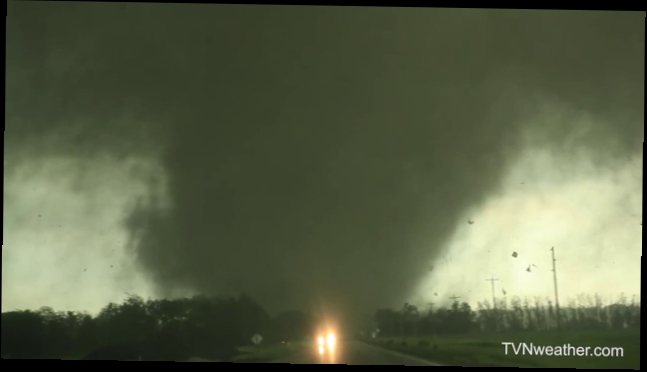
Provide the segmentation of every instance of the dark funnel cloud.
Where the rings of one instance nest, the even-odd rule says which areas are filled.
[[[205,293],[246,291],[273,310],[314,306],[328,311],[369,310],[378,306],[399,306],[444,248],[455,227],[468,219],[463,214],[498,191],[500,179],[526,144],[521,140],[524,133],[536,133],[538,142],[557,151],[572,151],[563,144],[578,128],[567,121],[534,120],[548,102],[585,112],[599,119],[573,146],[594,150],[600,163],[623,159],[641,149],[643,135],[644,69],[644,13],[600,12],[250,6],[171,4],[47,3],[10,3],[7,21],[7,117],[21,118],[20,126],[7,119],[4,155],[30,157],[45,151],[85,157],[98,153],[126,157],[155,149],[169,180],[171,209],[164,211],[151,206],[136,208],[126,223],[138,240],[132,243],[140,266],[156,284],[161,296],[186,291]]]

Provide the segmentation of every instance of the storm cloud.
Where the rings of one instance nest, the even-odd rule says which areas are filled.
[[[50,180],[88,173],[104,158],[121,165],[139,159],[158,175],[145,178],[140,170],[130,172],[152,189],[162,190],[153,197],[129,198],[127,215],[119,220],[129,239],[122,244],[159,294],[247,292],[273,310],[326,304],[336,311],[397,305],[404,301],[433,263],[446,252],[459,220],[502,190],[504,175],[530,145],[566,157],[585,152],[596,169],[611,168],[641,154],[644,135],[644,13],[564,11],[424,9],[97,3],[9,3],[8,7],[5,177],[40,159],[68,158],[68,171],[52,172]],[[585,114],[597,119],[584,122],[576,119]]]

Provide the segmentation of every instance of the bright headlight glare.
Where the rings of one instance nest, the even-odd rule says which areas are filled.
[[[334,334],[329,334],[327,338],[327,342],[329,347],[335,346],[334,345],[336,340]]]

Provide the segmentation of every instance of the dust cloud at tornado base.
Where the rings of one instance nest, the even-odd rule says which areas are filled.
[[[506,182],[531,176],[542,187],[525,195],[524,203],[533,203],[532,197],[549,198],[564,181],[550,164],[569,164],[570,185],[581,184],[579,206],[602,196],[589,192],[613,174],[608,169],[635,169],[642,161],[644,82],[644,19],[642,14],[567,12],[360,8],[199,6],[167,4],[12,4],[8,18],[5,185],[14,182],[14,207],[5,206],[5,246],[3,250],[3,278],[3,303],[37,306],[52,303],[82,308],[113,300],[124,287],[155,296],[246,291],[272,310],[297,307],[324,306],[340,310],[396,306],[433,286],[451,286],[451,292],[472,292],[472,283],[458,283],[452,275],[427,278],[430,264],[453,272],[471,267],[490,241],[502,249],[515,219],[496,209],[496,203],[514,203],[514,193]],[[67,273],[110,256],[100,239],[108,239],[131,275],[106,273],[84,281]],[[21,215],[46,208],[54,215],[70,214],[69,231],[64,235],[27,221]],[[38,250],[52,257],[39,265],[49,268],[63,255],[77,266],[58,263],[58,270],[43,269],[40,280],[28,274],[26,255]],[[481,227],[480,214],[491,213],[498,236],[462,233],[471,217]],[[45,280],[69,288],[76,296],[43,298]],[[605,189],[635,203],[637,186],[613,183]],[[628,261],[636,255],[635,238],[624,251],[609,245],[596,246],[601,258],[611,249]],[[34,195],[26,192],[27,178],[61,186]],[[142,183],[160,189],[159,196],[138,204]],[[139,160],[156,175],[147,178],[122,166]],[[42,159],[65,159],[68,165],[55,172],[47,171]],[[554,160],[519,164],[533,150]],[[612,215],[612,198],[587,215]],[[80,221],[112,231],[118,238],[99,238],[98,228],[84,228]],[[115,186],[102,188],[105,173],[114,174]],[[93,182],[72,184],[66,180],[76,177],[92,178]],[[460,257],[464,262],[443,264],[446,255]],[[550,232],[556,222],[543,222],[540,228]],[[487,286],[473,300],[490,296]],[[572,243],[586,244],[590,238],[581,236]],[[468,239],[474,249],[455,242]],[[15,176],[30,169],[30,178]],[[79,248],[95,243],[95,251]],[[59,250],[47,248],[55,240]],[[596,264],[595,254],[585,265]],[[20,237],[40,237],[37,242]]]

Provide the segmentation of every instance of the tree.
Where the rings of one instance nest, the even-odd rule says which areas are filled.
[[[3,356],[7,355],[13,358],[21,359],[26,358],[39,358],[44,356],[47,332],[43,318],[39,313],[30,311],[15,311],[13,312],[2,313],[1,326],[1,332],[2,338],[1,347]]]
[[[380,330],[380,334],[387,336],[394,336],[397,332],[399,318],[397,313],[390,309],[380,309],[375,312],[374,319],[377,325]]]

